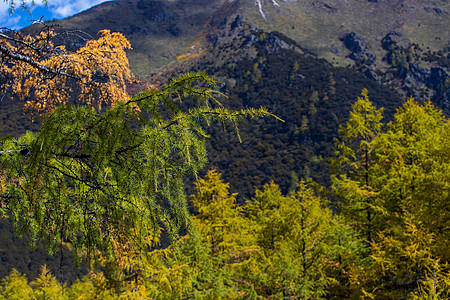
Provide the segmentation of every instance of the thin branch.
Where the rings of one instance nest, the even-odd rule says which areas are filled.
[[[31,44],[19,39],[15,38],[12,37],[4,34],[0,32],[0,38],[4,38],[5,39],[13,42],[19,44],[23,45],[37,52],[38,52],[39,55],[42,55],[42,48],[40,48],[36,47]]]
[[[82,78],[81,77],[62,71],[64,68],[53,70],[45,66],[44,66],[33,60],[29,57],[21,54],[15,53],[3,45],[0,45],[0,51],[5,57],[9,57],[15,60],[24,62],[32,66],[40,71],[45,74],[52,74],[52,78],[59,75],[65,76],[76,80],[81,82]]]

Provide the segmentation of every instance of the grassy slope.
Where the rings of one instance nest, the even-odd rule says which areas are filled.
[[[100,30],[106,28],[124,33],[131,42],[134,49],[128,53],[133,71],[143,78],[176,61],[179,56],[196,48],[200,39],[208,34],[209,29],[206,25],[212,21],[211,14],[215,13],[224,16],[226,11],[232,19],[236,14],[240,14],[255,26],[268,32],[279,31],[291,38],[320,57],[340,66],[345,66],[353,63],[350,59],[346,59],[347,52],[339,38],[349,31],[353,31],[364,37],[377,59],[378,67],[382,69],[388,66],[380,60],[386,53],[381,48],[380,41],[389,32],[396,31],[403,35],[405,43],[416,43],[433,51],[441,50],[448,46],[450,33],[450,2],[445,0],[381,0],[376,3],[365,0],[278,0],[279,6],[274,6],[272,1],[262,0],[266,20],[261,15],[253,0],[161,0],[155,1],[133,0],[117,0],[104,3],[70,18],[52,23],[63,29],[80,29],[94,35]],[[340,51],[336,55],[330,51],[332,47]],[[226,10],[227,6],[236,6],[233,10]]]
[[[380,45],[381,39],[389,32],[396,31],[402,34],[407,41],[428,47],[433,51],[441,50],[448,45],[450,34],[450,2],[445,0],[430,1],[414,0],[393,0],[385,1],[381,0],[376,3],[365,0],[338,0],[316,1],[303,0],[279,1],[280,7],[275,6],[266,1],[264,8],[266,12],[266,21],[262,18],[256,7],[247,1],[242,1],[242,12],[259,28],[267,31],[278,30],[308,49],[329,61],[334,57],[336,62],[341,64],[347,64],[351,62],[344,59],[346,52],[339,40],[346,32],[353,31],[363,36],[371,47],[378,60],[385,54]],[[329,51],[332,44],[341,51],[337,56]],[[444,11],[439,15],[433,8]]]
[[[81,30],[93,36],[100,30],[105,29],[122,32],[132,44],[133,50],[129,52],[129,59],[134,73],[142,77],[174,61],[176,57],[184,53],[195,41],[202,30],[210,15],[219,8],[224,0],[159,0],[155,1],[133,0],[118,0],[104,3],[66,19],[47,23],[55,26],[55,30]],[[35,29],[40,25],[35,25],[35,27],[27,28],[25,32]]]

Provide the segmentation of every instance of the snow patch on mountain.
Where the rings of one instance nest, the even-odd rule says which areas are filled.
[[[252,0],[254,1],[256,6],[257,6],[260,13],[263,18],[266,19],[266,17],[263,10],[263,7],[262,2],[265,0]],[[277,0],[270,0],[274,6],[279,6],[277,7],[281,6],[275,1]]]

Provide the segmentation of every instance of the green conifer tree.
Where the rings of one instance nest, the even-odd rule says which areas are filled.
[[[26,276],[19,273],[17,270],[13,269],[13,271],[7,276],[2,279],[0,287],[0,299],[5,300],[22,300],[34,299],[33,294],[33,290],[28,284]]]
[[[60,284],[56,279],[44,265],[41,270],[41,273],[37,279],[31,282],[31,286],[34,292],[34,299],[39,300],[44,300],[48,299],[57,300],[63,300],[68,298],[65,292],[65,287]]]
[[[337,286],[340,280],[346,280],[342,273],[349,268],[351,262],[359,248],[357,240],[350,228],[334,217],[329,209],[325,207],[320,198],[302,182],[290,196],[283,196],[278,186],[272,182],[266,185],[263,191],[257,191],[254,199],[246,204],[246,209],[250,218],[254,220],[257,225],[258,246],[262,249],[255,254],[254,258],[257,262],[248,280],[254,284],[254,288],[258,295],[266,297],[298,297],[306,299],[316,298],[321,299],[331,294],[342,295],[343,291],[338,291]]]
[[[353,224],[357,230],[369,243],[373,241],[373,233],[383,223],[380,211],[381,207],[375,196],[377,191],[373,188],[373,158],[375,154],[372,145],[373,140],[382,129],[382,109],[377,109],[373,106],[368,97],[368,92],[365,88],[353,106],[348,122],[338,130],[340,137],[336,141],[336,149],[335,158],[332,162],[332,166],[337,174],[332,176],[332,188],[335,194],[340,200],[340,204],[339,208],[345,216],[349,219],[349,223]]]
[[[98,250],[108,256],[122,256],[122,251],[142,251],[147,248],[147,239],[159,234],[162,228],[175,240],[181,228],[190,228],[190,215],[187,209],[183,182],[186,176],[195,176],[206,160],[204,141],[207,136],[202,126],[212,121],[228,121],[236,125],[238,118],[267,115],[265,110],[231,111],[223,108],[216,99],[217,92],[213,88],[216,82],[204,74],[184,74],[173,79],[162,88],[142,92],[125,102],[103,111],[97,111],[89,107],[61,106],[46,115],[42,127],[38,133],[27,133],[21,137],[4,140],[1,146],[2,153],[0,159],[2,190],[2,212],[10,212],[18,230],[28,231],[33,240],[45,239],[53,252],[67,239],[79,250],[86,248],[93,254]],[[199,105],[183,112],[177,103],[194,98]]]
[[[449,123],[440,111],[434,108],[430,102],[422,106],[410,98],[397,112],[393,121],[389,123],[385,131],[374,132],[366,149],[371,151],[370,163],[355,164],[354,174],[360,174],[358,170],[363,170],[361,178],[365,178],[370,193],[360,193],[365,187],[362,180],[357,181],[352,177],[341,176],[334,179],[334,191],[343,199],[348,199],[344,203],[349,206],[342,210],[349,220],[358,213],[356,204],[365,199],[370,199],[370,208],[374,215],[373,223],[367,218],[353,219],[360,229],[370,224],[373,238],[370,242],[370,254],[359,264],[354,266],[350,273],[350,284],[354,297],[365,298],[383,297],[389,299],[395,299],[421,296],[432,299],[445,298],[448,293],[448,265],[449,261],[448,232],[449,216],[448,212],[449,176],[450,172],[448,148],[449,142]],[[338,158],[340,163],[343,157],[348,160],[345,152],[346,148],[340,145]],[[347,123],[347,129],[353,128]]]

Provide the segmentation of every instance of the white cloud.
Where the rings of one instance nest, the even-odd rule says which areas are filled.
[[[9,13],[5,14],[2,13],[4,12],[0,12],[0,19],[3,19],[8,21],[2,23],[0,27],[4,27],[17,30],[18,29],[20,29],[20,26],[18,25],[22,19],[21,16],[17,16],[13,15],[14,16],[9,16]]]
[[[17,25],[18,25],[21,19],[21,16],[15,14],[11,15],[10,12],[10,8],[9,4],[8,4],[3,1],[1,2],[0,3],[0,27],[7,27],[13,29],[17,29]]]
[[[49,0],[49,10],[52,12],[54,17],[59,18],[63,18],[71,16],[77,13],[99,4],[107,1],[103,0]]]

